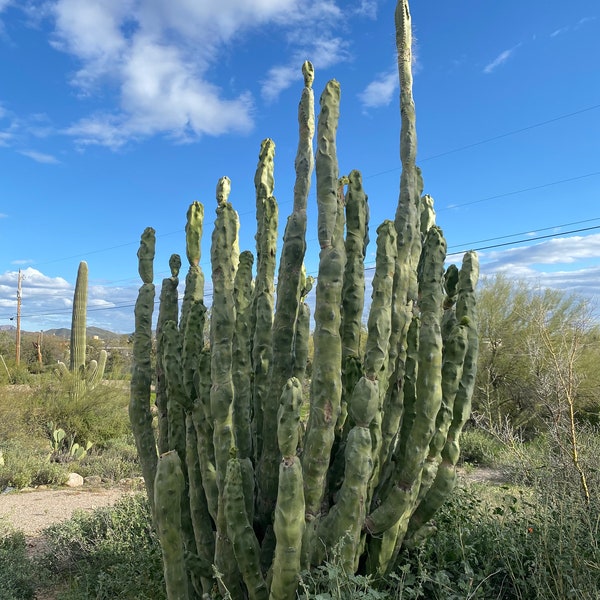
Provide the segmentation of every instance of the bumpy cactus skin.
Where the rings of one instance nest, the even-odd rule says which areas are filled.
[[[340,179],[335,141],[340,109],[340,84],[330,80],[321,95],[316,144],[317,231],[320,249],[314,321],[312,372],[308,369],[310,312],[305,298],[314,283],[302,267],[306,249],[307,200],[313,166],[312,147],[315,128],[312,64],[303,64],[304,88],[298,112],[299,136],[293,209],[283,236],[276,293],[274,287],[278,208],[274,196],[274,143],[268,138],[261,145],[255,179],[257,220],[256,275],[252,281],[253,254],[238,249],[238,216],[229,200],[230,181],[222,177],[217,188],[217,214],[211,249],[213,295],[208,343],[205,334],[206,309],[199,283],[199,249],[203,209],[194,202],[187,214],[186,253],[190,266],[180,319],[175,294],[178,268],[164,281],[159,312],[158,390],[166,413],[159,418],[160,459],[158,468],[149,409],[150,381],[150,327],[154,294],[150,251],[140,251],[140,272],[144,280],[136,311],[131,414],[149,494],[154,489],[156,519],[163,539],[169,598],[214,597],[215,589],[236,599],[294,600],[301,571],[322,563],[337,546],[345,571],[383,576],[397,565],[400,548],[425,540],[431,531],[430,520],[455,485],[460,433],[469,414],[477,355],[477,318],[474,293],[478,272],[476,254],[466,253],[461,269],[451,265],[445,272],[446,244],[429,196],[421,197],[424,182],[416,165],[416,124],[412,95],[410,15],[407,0],[400,0],[395,13],[401,87],[400,194],[394,221],[386,220],[377,230],[377,255],[365,345],[361,343],[368,219],[367,196],[358,170]],[[182,496],[165,515],[163,499],[175,483]],[[176,477],[166,466],[172,455],[181,459]]]

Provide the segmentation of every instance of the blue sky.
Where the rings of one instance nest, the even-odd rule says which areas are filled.
[[[400,172],[398,153],[399,115],[392,0],[102,0],[0,0],[0,326],[16,314],[17,269],[23,269],[23,327],[29,331],[69,325],[73,287],[79,260],[87,260],[90,271],[89,324],[124,332],[133,330],[133,305],[138,285],[136,254],[140,234],[147,225],[157,229],[156,284],[168,273],[168,255],[184,252],[185,211],[192,200],[203,202],[206,214],[202,266],[209,273],[209,247],[217,179],[225,174],[232,179],[231,201],[240,214],[240,248],[254,249],[254,176],[261,139],[271,136],[276,144],[276,192],[282,225],[291,208],[297,133],[296,109],[302,87],[301,64],[306,58],[314,61],[316,100],[328,79],[337,78],[343,87],[338,145],[341,174],[360,169],[370,201],[372,239],[378,224],[395,213]],[[418,161],[424,173],[425,191],[435,198],[438,221],[453,253],[479,247],[483,274],[501,271],[546,286],[577,291],[596,301],[600,292],[600,9],[597,1],[507,0],[503,2],[414,0],[411,7],[415,37],[415,95],[419,142]],[[310,211],[308,271],[317,270],[314,210]]]

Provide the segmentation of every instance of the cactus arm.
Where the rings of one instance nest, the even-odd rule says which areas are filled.
[[[404,439],[399,440],[397,452],[397,468],[394,477],[394,484],[380,506],[373,511],[367,519],[366,529],[373,534],[381,533],[392,526],[409,511],[418,491],[422,466],[428,451],[428,447],[434,432],[435,420],[442,401],[441,376],[442,346],[440,322],[443,293],[442,278],[446,247],[445,241],[439,229],[433,226],[428,233],[423,252],[421,267],[420,301],[419,364],[416,386],[415,418]]]
[[[338,81],[332,80],[327,83],[320,100],[320,112],[318,120],[316,162],[317,184],[318,220],[318,238],[321,249],[331,247],[334,242],[333,238],[337,225],[338,199],[338,181],[339,175],[335,139],[339,118],[340,88]]]
[[[313,277],[305,277],[303,274],[301,296],[301,303],[299,309],[294,341],[294,367],[293,374],[299,381],[303,382],[305,378],[309,352],[310,324],[310,307],[305,301],[307,295],[312,288],[314,281]]]
[[[257,268],[255,283],[253,352],[252,359],[254,378],[254,445],[257,462],[260,458],[262,453],[263,407],[268,390],[268,379],[270,362],[272,357],[272,326],[274,303],[274,283],[278,212],[276,201],[273,195],[274,180],[273,176],[275,145],[273,141],[267,138],[262,142],[254,181],[256,193],[256,219],[257,223],[256,242]]]
[[[270,593],[270,600],[284,600],[295,597],[301,566],[301,549],[304,530],[304,500],[302,471],[299,459],[296,455],[298,443],[298,436],[302,390],[300,380],[291,377],[287,382],[281,397],[281,401],[278,413],[278,422],[277,433],[279,449],[283,458],[279,466],[278,493],[274,516],[274,529],[276,540],[272,569],[272,578]]]
[[[340,335],[341,313],[341,292],[345,259],[343,240],[333,238],[338,209],[337,204],[337,162],[335,150],[335,134],[339,112],[340,87],[337,81],[328,82],[321,97],[321,112],[318,123],[318,149],[316,162],[317,180],[317,200],[319,208],[319,240],[321,247],[315,314],[313,377],[311,391],[312,402],[307,430],[305,449],[302,458],[306,507],[306,512],[313,516],[319,513],[329,458],[334,439],[334,431],[340,409],[341,393],[341,339]]]
[[[130,388],[129,414],[149,501],[154,514],[154,482],[158,459],[150,409],[150,403],[152,376],[151,358],[152,344],[152,315],[154,304],[155,289],[151,279],[152,269],[147,267],[154,257],[155,231],[148,227],[143,233],[138,254],[140,261],[140,273],[144,278],[138,294],[135,309],[135,332],[133,338],[133,364]]]
[[[235,597],[235,590],[239,590],[239,577],[231,541],[228,537],[227,526],[223,496],[227,466],[231,450],[234,446],[232,414],[232,408],[234,393],[232,375],[232,344],[235,328],[234,279],[239,259],[238,234],[238,215],[228,201],[230,190],[230,180],[226,177],[222,177],[217,184],[217,216],[212,236],[211,253],[213,291],[213,301],[210,325],[211,365],[210,411],[213,422],[213,439],[218,501],[216,526],[217,530],[215,561],[217,569],[222,573],[225,585]]]
[[[388,360],[392,318],[391,306],[396,256],[396,234],[393,222],[386,219],[377,229],[377,244],[375,272],[372,284],[372,299],[367,324],[367,337],[364,361],[364,373],[368,379],[379,382],[380,406],[386,393],[387,378],[385,371]],[[387,413],[383,414],[381,405],[371,422],[370,429],[372,441],[373,471],[369,494],[369,502],[378,479],[383,455],[387,455],[387,450],[398,427],[399,415],[396,419],[390,404]]]
[[[178,289],[179,280],[178,276],[181,265],[180,255],[174,254],[168,259],[171,272],[171,277],[163,279],[160,295],[156,334],[156,393],[155,402],[157,410],[158,424],[158,443],[159,455],[169,450],[168,429],[167,386],[163,356],[163,329],[167,321],[178,322]]]
[[[192,417],[196,431],[197,445],[197,450],[202,480],[202,484],[206,498],[209,512],[212,518],[216,523],[218,511],[218,491],[216,477],[216,471],[214,454],[212,418],[210,414],[210,351],[205,348],[200,355],[199,359],[198,380],[198,398],[192,410]]]
[[[286,222],[278,274],[276,308],[272,330],[272,346],[273,350],[269,374],[269,391],[265,398],[263,409],[263,431],[267,431],[276,418],[281,391],[294,372],[294,339],[301,299],[302,271],[306,247],[306,234],[307,222],[306,207],[313,165],[312,152],[312,140],[314,133],[314,95],[312,89],[312,77],[314,73],[310,63],[304,62],[303,69],[305,84],[298,112],[299,126],[299,140],[296,158],[296,180],[294,188],[294,210]],[[271,514],[273,510],[277,493],[280,456],[275,436],[263,436],[263,443],[259,467],[259,481],[261,512]]]
[[[107,360],[108,355],[107,351],[103,349],[99,354],[99,359],[92,369],[91,367],[91,363],[95,361],[90,361],[88,368],[87,386],[88,390],[95,388],[102,379],[105,371]]]
[[[204,287],[204,276],[199,264],[201,255],[200,246],[203,230],[204,208],[202,204],[198,202],[193,202],[188,209],[186,217],[186,255],[189,264],[189,268],[186,277],[185,287],[181,313],[180,329],[185,330],[190,308],[193,303],[203,301]]]
[[[196,551],[201,563],[209,567],[202,575],[201,581],[204,593],[209,593],[213,583],[210,575],[210,566],[214,559],[215,546],[212,520],[208,510],[207,499],[204,491],[197,447],[198,442],[192,414],[186,416],[186,464],[189,482],[189,503],[191,511],[191,517],[195,541]]]
[[[233,418],[235,442],[238,449],[238,455],[242,458],[253,457],[253,442],[251,428],[252,400],[251,330],[252,296],[253,292],[252,277],[252,267],[254,259],[252,253],[244,250],[240,255],[239,266],[236,274],[234,290],[235,300],[236,318],[233,354],[233,362],[236,366],[233,375],[234,391]]]
[[[349,408],[351,417],[356,426],[351,429],[346,441],[344,478],[335,504],[319,524],[319,537],[324,543],[325,548],[331,548],[341,543],[340,554],[344,571],[351,573],[356,571],[358,564],[361,534],[367,511],[368,484],[373,470],[371,434],[368,427],[379,407],[380,397],[377,382],[362,377],[354,389]],[[319,557],[319,563],[323,557]]]
[[[441,460],[434,481],[428,493],[417,508],[411,519],[408,532],[415,536],[441,506],[456,485],[456,466],[460,452],[459,440],[461,432],[470,414],[472,394],[474,389],[477,358],[478,352],[477,315],[475,293],[475,287],[478,279],[479,269],[477,255],[473,252],[468,252],[464,256],[458,282],[458,298],[456,313],[461,329],[466,329],[467,345],[460,382],[455,396],[452,419],[449,426],[445,444],[441,454]]]
[[[224,487],[224,500],[228,534],[233,546],[236,559],[248,593],[248,597],[252,600],[266,600],[268,596],[267,586],[260,569],[260,546],[247,516],[243,482],[242,469],[239,458],[231,458],[228,463]]]
[[[168,600],[188,600],[188,582],[184,556],[184,546],[181,528],[181,499],[184,488],[184,478],[179,457],[174,450],[161,455],[159,459],[156,473],[154,503],[158,534],[162,550],[165,582]]]
[[[349,174],[347,192],[345,197],[346,213],[346,234],[345,249],[347,258],[346,262],[342,295],[343,300],[342,343],[342,353],[344,360],[348,357],[358,357],[360,350],[360,340],[365,287],[364,276],[364,263],[366,248],[369,242],[368,231],[369,214],[366,194],[362,186],[362,178],[359,171],[354,170]]]

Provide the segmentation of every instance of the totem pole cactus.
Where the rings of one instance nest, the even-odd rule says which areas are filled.
[[[88,286],[88,264],[83,260],[79,265],[74,295],[72,314],[72,321],[70,339],[70,355],[69,368],[63,362],[59,362],[59,375],[68,382],[70,395],[75,399],[79,398],[86,392],[96,387],[103,377],[107,359],[107,350],[101,350],[98,361],[92,359],[86,366],[86,321]]]
[[[218,180],[216,218],[211,250],[213,297],[209,341],[204,342],[206,316],[199,263],[203,210],[195,202],[187,213],[186,244],[190,266],[180,319],[176,292],[180,261],[171,257],[172,276],[163,281],[157,331],[158,454],[150,411],[150,331],[154,294],[151,265],[154,252],[154,230],[145,230],[138,255],[143,283],[137,305],[130,413],[153,513],[163,547],[165,579],[170,600],[229,594],[233,598],[285,600],[295,598],[300,572],[326,560],[331,549],[338,546],[345,571],[384,575],[397,567],[400,547],[424,540],[431,531],[430,519],[455,486],[460,433],[470,411],[477,352],[477,321],[474,291],[478,275],[477,256],[467,252],[461,268],[444,266],[447,247],[429,196],[421,197],[424,182],[416,165],[416,138],[411,69],[411,26],[407,0],[399,1],[396,13],[402,120],[400,147],[402,166],[399,200],[395,218],[378,226],[376,262],[365,346],[360,340],[365,288],[364,261],[368,237],[368,205],[360,173],[354,169],[346,178],[339,175],[336,148],[340,98],[340,83],[330,80],[321,96],[315,162],[311,151],[315,130],[312,64],[303,64],[305,85],[298,112],[299,134],[293,211],[285,226],[276,293],[274,280],[277,231],[277,204],[274,197],[274,142],[267,138],[261,145],[255,179],[258,229],[256,275],[252,281],[253,254],[238,251],[238,216],[229,200],[229,178]],[[307,200],[314,165],[316,169],[319,257],[316,297],[312,379],[306,381],[310,317],[305,298],[313,283],[304,270]]]

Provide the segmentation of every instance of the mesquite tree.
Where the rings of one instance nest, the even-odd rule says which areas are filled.
[[[299,136],[293,211],[286,223],[275,294],[277,204],[273,195],[274,143],[268,139],[262,142],[256,174],[256,277],[252,280],[253,256],[238,249],[238,216],[229,200],[230,180],[222,177],[217,186],[217,209],[211,249],[213,293],[209,340],[205,345],[206,308],[203,301],[203,279],[199,265],[203,207],[194,202],[187,214],[186,252],[189,265],[184,300],[179,315],[176,292],[181,259],[171,257],[171,277],[163,281],[157,328],[157,374],[150,367],[153,284],[154,230],[145,230],[138,254],[142,284],[136,308],[136,327],[130,412],[153,514],[163,549],[165,580],[170,600],[212,594],[217,584],[234,598],[294,599],[300,571],[322,562],[331,548],[339,545],[345,570],[381,574],[393,570],[401,544],[425,538],[431,518],[455,485],[460,432],[469,414],[477,354],[475,287],[478,275],[477,255],[467,252],[460,267],[444,269],[446,242],[436,223],[430,197],[422,197],[423,183],[416,161],[415,113],[412,95],[410,14],[406,0],[397,3],[396,22],[401,93],[401,183],[396,216],[378,226],[376,263],[365,345],[360,343],[365,284],[364,259],[368,236],[367,199],[358,170],[340,178],[336,154],[341,85],[330,80],[321,95],[315,161],[313,157],[314,111],[312,64],[303,64],[305,84],[299,108]],[[313,283],[304,274],[307,199],[314,165],[316,174],[320,255],[314,319],[314,357],[307,401],[304,397],[310,319],[305,297]],[[155,376],[159,431],[155,440],[150,409],[150,386]],[[300,418],[307,403],[308,420]]]

